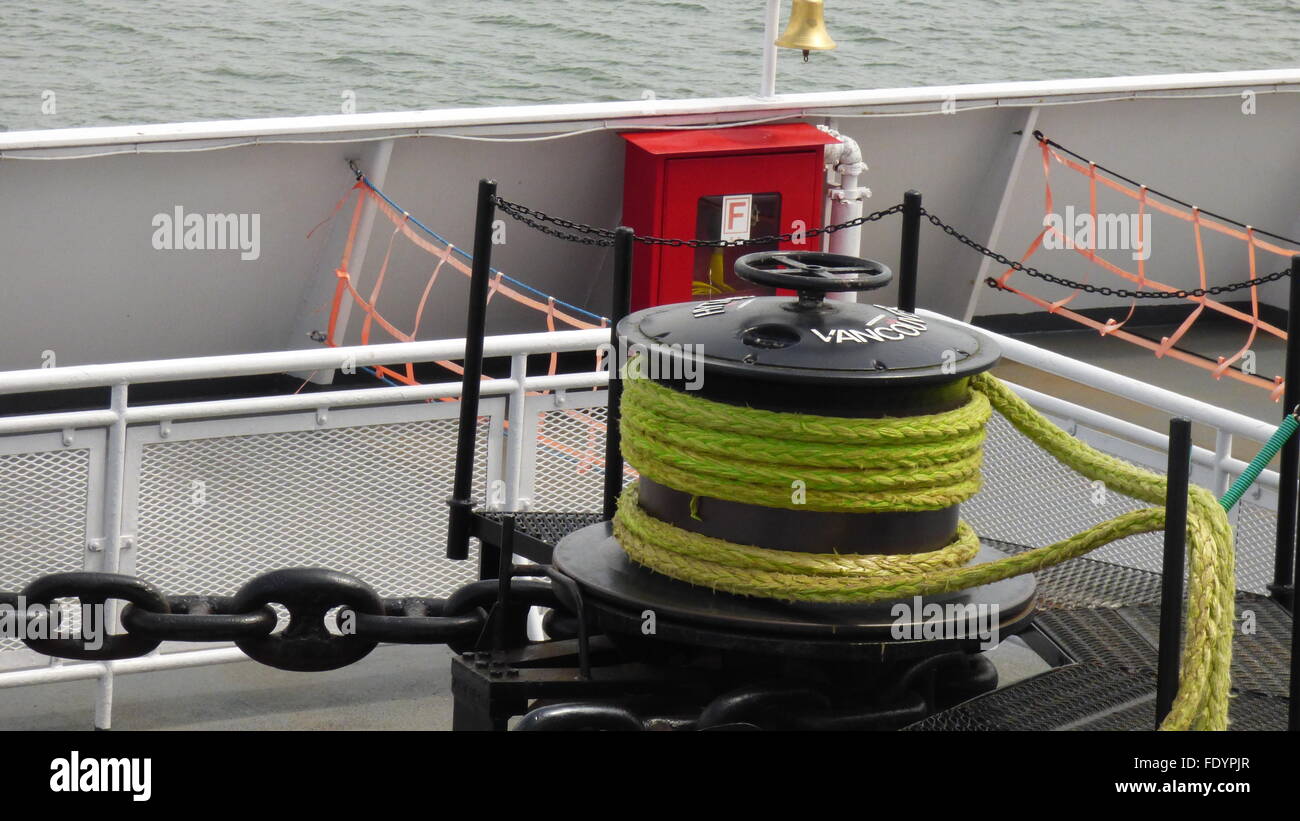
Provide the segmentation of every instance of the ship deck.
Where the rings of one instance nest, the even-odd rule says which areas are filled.
[[[1041,611],[1031,641],[1014,636],[987,653],[999,671],[999,690],[924,721],[916,729],[1149,728],[1153,698],[1159,578],[1149,544],[1099,560],[1084,559],[1039,574]],[[113,728],[136,730],[295,730],[338,729],[445,730],[452,726],[451,651],[444,647],[383,645],[359,663],[337,671],[307,674],[286,672],[243,661],[114,677]],[[1280,728],[1284,723],[1291,617],[1258,591],[1264,549],[1252,542],[1254,590],[1239,593],[1238,608],[1254,610],[1260,632],[1239,638],[1236,646],[1234,718],[1242,729]],[[1100,340],[1092,331],[1057,331],[1017,335],[1020,340],[1186,395],[1209,396],[1231,410],[1265,420],[1279,411],[1261,390],[1233,384],[1219,389],[1203,371],[1186,367],[1153,367],[1149,353],[1113,340]],[[86,704],[96,698],[97,681],[86,679],[7,689],[0,701],[0,726],[9,729],[83,729],[88,726]],[[996,370],[1001,377],[1160,432],[1169,416],[1130,398],[1009,359]],[[1052,536],[1034,532],[1022,516],[985,506],[970,510],[981,532],[1000,517],[1010,520],[988,543],[1011,553]],[[1189,345],[1225,345],[1235,340],[1234,331],[1207,323],[1195,329]],[[1281,349],[1264,339],[1258,347],[1261,372],[1280,367]],[[1011,441],[1004,437],[989,444],[995,477]],[[427,469],[451,475],[450,451],[434,456]],[[1039,651],[1054,644],[1071,662],[1053,666]],[[1045,708],[1021,709],[1027,704],[1085,703],[1058,711]],[[598,506],[597,483],[577,489]],[[1254,444],[1242,441],[1238,458],[1252,457]],[[401,557],[393,555],[374,560],[400,565]],[[1142,332],[1157,337],[1166,329],[1150,326]]]

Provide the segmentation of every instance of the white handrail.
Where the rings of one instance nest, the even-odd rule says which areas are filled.
[[[993,338],[1000,347],[1005,358],[1075,381],[1085,384],[1164,412],[1185,417],[1253,441],[1266,442],[1276,429],[1274,425],[1107,370],[1024,342],[963,323],[958,323]],[[923,309],[917,309],[919,315],[952,323],[957,322],[947,316]]]
[[[1219,89],[1249,88],[1262,93],[1300,84],[1300,69],[1289,69],[967,84],[940,86],[781,94],[765,98],[747,96],[444,109],[404,112],[327,115],[181,123],[56,129],[0,133],[0,152],[61,147],[131,145],[199,140],[254,139],[271,142],[278,137],[339,134],[368,135],[375,139],[391,138],[393,131],[423,132],[442,128],[498,125],[600,123],[605,127],[654,123],[659,118],[750,112],[799,116],[809,109],[846,107],[867,108],[929,104],[947,100],[1047,106],[1081,95],[1137,95]]]
[[[410,362],[422,362],[464,358],[465,339],[440,340],[229,355],[36,369],[0,372],[0,394],[158,382],[296,372]],[[593,350],[609,341],[609,330],[592,329],[493,336],[485,338],[484,357],[523,354]]]
[[[1099,431],[1120,436],[1133,442],[1160,452],[1168,451],[1168,435],[1141,426],[1041,392],[1008,382],[1007,386],[1040,411],[1069,419]],[[1192,446],[1192,461],[1212,470],[1220,470],[1233,475],[1239,475],[1248,466],[1246,462],[1229,456],[1220,456],[1213,451],[1199,446]],[[1264,470],[1256,481],[1261,485],[1276,490],[1279,484],[1279,477],[1276,471]]]

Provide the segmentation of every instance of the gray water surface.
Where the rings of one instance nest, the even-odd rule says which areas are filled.
[[[15,130],[93,125],[339,113],[353,99],[356,112],[573,101],[641,99],[647,90],[659,98],[748,94],[757,89],[764,2],[755,0],[428,0],[416,2],[361,2],[350,0],[45,0],[40,3],[0,0],[0,127]],[[826,0],[828,28],[841,47],[802,64],[797,53],[782,50],[778,88],[790,92],[995,81],[1295,67],[1300,64],[1300,0],[1034,0]]]

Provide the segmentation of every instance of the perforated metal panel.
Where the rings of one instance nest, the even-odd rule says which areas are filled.
[[[600,510],[602,503],[607,410],[604,406],[562,408],[538,412],[536,420],[536,452],[529,496],[531,509],[542,510],[583,512]],[[606,391],[599,391],[596,397],[579,396],[588,401],[605,402]]]
[[[19,590],[39,575],[83,569],[87,531],[87,510],[90,481],[90,450],[81,448],[54,451],[0,454],[0,590]],[[27,650],[19,639],[0,637],[0,651]]]
[[[1236,512],[1235,535],[1236,552],[1235,565],[1238,589],[1258,593],[1265,593],[1273,577],[1277,519],[1276,511],[1243,500],[1237,504]]]
[[[454,464],[456,420],[437,420],[162,442],[144,445],[140,459],[135,572],[173,594],[230,594],[258,573],[292,566],[322,566],[355,574],[385,596],[412,595],[439,596],[476,577],[476,561],[450,562],[445,557],[445,535]],[[484,498],[489,424],[481,419],[477,444],[476,495]]]
[[[1001,415],[994,414],[989,423],[983,472],[984,489],[975,497],[962,505],[961,516],[983,536],[1037,547],[1065,539],[1110,518],[1147,506],[1100,487],[1065,467],[1017,431]],[[1162,537],[1158,534],[1142,534],[1105,546],[1090,554],[1092,558],[1153,571],[1160,570]]]
[[[961,515],[983,537],[1037,547],[1061,540],[1117,515],[1148,506],[1101,487],[1066,468],[1027,439],[996,413],[989,421],[983,472],[984,490],[962,506]],[[1260,593],[1266,592],[1273,566],[1275,512],[1244,501],[1238,505],[1236,532],[1237,589]],[[1089,554],[1089,558],[1157,573],[1161,571],[1163,535],[1158,532],[1134,536],[1105,546]]]

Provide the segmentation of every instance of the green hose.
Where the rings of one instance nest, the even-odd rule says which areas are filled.
[[[1240,499],[1245,492],[1254,482],[1265,467],[1290,438],[1300,425],[1300,418],[1293,412],[1285,417],[1282,423],[1243,472],[1220,499],[1219,504],[1225,511],[1229,511]]]

